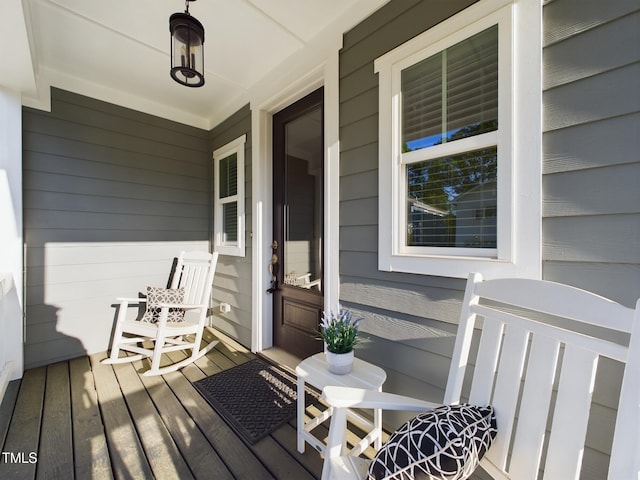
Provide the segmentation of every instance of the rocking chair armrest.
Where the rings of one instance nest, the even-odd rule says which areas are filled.
[[[442,405],[436,403],[428,402],[413,398],[390,393],[354,388],[335,386],[326,386],[322,392],[322,399],[327,402],[330,406],[338,408],[359,408],[412,411],[420,411],[431,410]]]
[[[134,298],[130,297],[117,297],[116,300],[122,304],[122,303],[133,304],[146,303],[147,299],[143,297],[138,297]]]
[[[159,308],[171,308],[176,309],[187,310],[198,309],[204,307],[200,304],[193,304],[171,303],[159,303],[154,305],[154,307]]]

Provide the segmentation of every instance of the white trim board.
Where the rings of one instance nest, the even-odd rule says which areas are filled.
[[[324,85],[324,126],[325,170],[324,187],[325,237],[324,248],[324,295],[325,309],[337,307],[339,297],[339,245],[338,241],[339,223],[338,219],[339,203],[339,51],[342,45],[342,34],[337,42],[329,42],[324,56],[315,64],[307,59],[302,63],[294,61],[288,75],[263,90],[254,92],[255,102],[251,102],[252,122],[252,274],[252,351],[260,351],[273,346],[273,307],[271,295],[266,293],[270,280],[267,268],[271,254],[272,230],[272,118],[274,114]]]

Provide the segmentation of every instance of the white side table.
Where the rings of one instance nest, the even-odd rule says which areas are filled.
[[[304,360],[296,367],[297,381],[297,448],[300,453],[304,453],[306,441],[323,455],[326,445],[311,434],[312,430],[331,417],[332,409],[328,408],[316,417],[305,423],[305,382],[321,390],[327,385],[341,386],[381,391],[387,376],[385,370],[355,357],[353,368],[350,373],[343,375],[332,374],[328,370],[324,353],[318,353]],[[375,409],[373,423],[352,410],[348,412],[348,418],[367,430],[367,435],[350,452],[354,455],[360,455],[372,442],[379,450],[382,439],[382,413],[381,409]]]

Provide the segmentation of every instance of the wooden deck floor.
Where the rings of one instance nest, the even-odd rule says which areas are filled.
[[[267,479],[312,480],[320,477],[322,465],[319,454],[309,447],[303,456],[296,451],[295,419],[252,446],[245,444],[197,392],[192,382],[253,358],[253,354],[233,342],[220,343],[208,356],[178,372],[156,377],[145,377],[140,375],[149,365],[142,362],[105,366],[99,362],[106,354],[84,357],[26,371],[22,379],[10,383],[0,409],[1,479],[175,479]]]

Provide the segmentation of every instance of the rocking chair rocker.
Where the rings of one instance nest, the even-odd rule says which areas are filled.
[[[203,336],[218,255],[218,253],[196,252],[181,252],[170,284],[170,289],[155,289],[149,286],[147,298],[118,298],[119,304],[110,357],[102,361],[108,364],[130,362],[151,357],[151,368],[143,374],[147,376],[159,375],[175,371],[193,362],[214,348],[218,341],[214,341],[201,348]],[[161,354],[189,349],[191,353],[185,359],[162,368],[160,366]],[[129,307],[138,307],[146,303],[146,311],[142,317],[134,320],[126,319],[126,314]],[[120,350],[132,352],[137,355],[119,357]],[[142,342],[150,342],[154,345],[148,348]]]

